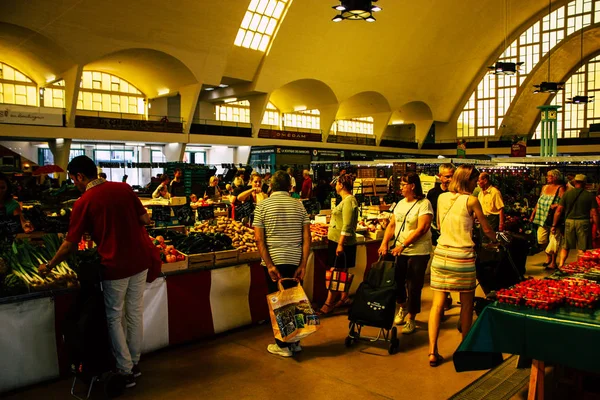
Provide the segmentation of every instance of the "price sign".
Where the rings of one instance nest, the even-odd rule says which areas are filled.
[[[14,236],[21,231],[20,216],[0,216],[0,240],[5,241],[10,241],[14,240]]]
[[[214,208],[213,204],[208,206],[200,207],[197,210],[197,219],[200,220],[204,220],[213,219],[214,217]]]
[[[188,226],[190,225],[194,225],[195,221],[195,216],[193,211],[189,205],[185,205],[174,208],[175,214],[180,224]]]
[[[245,218],[249,218],[253,215],[255,206],[254,203],[250,202],[245,202],[243,203],[235,206],[235,220],[241,220]]]
[[[152,212],[152,219],[155,221],[163,222],[167,222],[171,220],[171,207],[163,206],[151,206]]]

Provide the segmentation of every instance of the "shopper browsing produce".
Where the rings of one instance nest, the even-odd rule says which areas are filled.
[[[183,172],[180,168],[176,168],[174,172],[174,178],[169,184],[169,192],[171,196],[183,196],[185,191],[185,185],[182,179]]]
[[[586,177],[584,174],[577,174],[573,179],[574,188],[563,195],[555,213],[551,231],[555,233],[562,217],[565,219],[566,250],[577,249],[580,255],[592,246],[592,236],[590,220],[591,218],[596,226],[600,226],[597,209],[599,208],[594,195],[585,189]]]
[[[461,310],[460,317],[463,339],[467,336],[472,323],[474,295],[476,284],[475,257],[475,245],[472,239],[473,223],[474,217],[480,221],[484,233],[493,243],[497,243],[495,233],[485,218],[478,199],[471,195],[477,184],[479,172],[473,165],[461,165],[456,171],[449,186],[449,192],[441,195],[438,200],[438,207],[437,224],[441,232],[431,265],[431,281],[430,286],[433,291],[433,302],[429,320],[429,362],[432,367],[438,366],[443,360],[438,351],[439,328],[447,292],[460,292]]]
[[[158,254],[143,226],[150,223],[150,218],[136,195],[127,184],[110,182],[97,178],[96,166],[92,160],[86,156],[79,156],[72,159],[67,168],[70,177],[78,189],[83,193],[73,206],[67,237],[54,256],[44,268],[51,269],[65,260],[70,253],[75,251],[84,233],[89,233],[96,244],[103,268],[103,279],[104,298],[108,327],[118,372],[125,376],[127,387],[135,386],[135,376],[141,375],[138,367],[141,351],[143,332],[143,295],[146,285],[147,269],[158,261]],[[125,312],[126,331],[121,323]]]
[[[424,283],[426,271],[432,249],[430,228],[433,214],[431,203],[424,196],[419,177],[416,173],[410,172],[403,175],[400,186],[404,199],[394,208],[393,217],[387,227],[379,251],[380,256],[386,256],[389,250],[396,259],[395,272],[395,279],[398,286],[397,302],[400,306],[394,321],[398,325],[404,325],[402,334],[412,334],[416,328],[415,317],[421,310],[421,293]],[[391,240],[392,248],[387,247]]]
[[[204,200],[208,199],[217,200],[221,198],[222,194],[218,186],[219,180],[220,179],[216,176],[211,176],[209,180],[209,186],[206,190],[204,196]]]
[[[359,205],[356,199],[352,194],[353,182],[352,178],[347,175],[343,175],[337,180],[335,188],[337,193],[343,200],[331,211],[331,220],[327,235],[328,241],[328,266],[346,270],[355,266],[356,258],[356,230],[358,222]],[[335,308],[349,305],[350,300],[346,291],[339,296],[339,292],[330,291],[324,304],[318,312],[321,314],[330,314]],[[337,297],[341,298],[336,303]]]
[[[541,194],[529,220],[538,226],[537,235],[538,244],[544,248],[548,245],[550,231],[553,224],[553,216],[555,211],[559,204],[560,200],[565,192],[562,182],[561,174],[558,170],[554,169],[547,172],[547,184],[542,187]],[[556,254],[550,254],[546,253],[547,259],[543,267],[556,268]]]
[[[6,174],[0,173],[0,216],[19,216],[22,229],[26,234],[31,232],[35,229],[30,222],[26,220],[22,212],[20,205],[12,196],[12,186]]]
[[[254,222],[255,238],[265,271],[269,293],[278,292],[277,281],[283,278],[297,278],[301,281],[304,277],[311,244],[310,227],[310,220],[302,204],[290,196],[291,181],[289,175],[283,171],[277,171],[272,178],[272,196],[258,204],[254,213]],[[299,342],[290,344],[276,340],[276,344],[271,344],[266,348],[270,353],[284,357],[292,357],[294,352],[302,351]]]
[[[250,187],[237,189],[234,193],[237,201],[242,202],[251,202],[257,204],[269,196],[262,191],[262,180],[261,176],[257,173],[253,173],[250,178]]]
[[[304,170],[303,173],[303,177],[301,193],[301,199],[309,199],[314,196],[313,195],[313,184],[312,179],[311,179],[309,170]]]
[[[170,199],[170,194],[168,190],[169,180],[169,179],[168,175],[164,174],[160,176],[160,183],[159,185],[153,193],[151,197],[155,199],[159,198]]]
[[[483,212],[491,227],[496,231],[504,231],[504,204],[501,192],[498,189],[491,185],[489,173],[483,172],[479,175],[478,185],[481,189],[478,195],[478,199],[482,207]]]

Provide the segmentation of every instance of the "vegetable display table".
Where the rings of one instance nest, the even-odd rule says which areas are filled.
[[[537,310],[521,306],[495,303],[485,308],[474,324],[469,333],[454,354],[453,361],[457,372],[490,369],[502,362],[502,353],[516,354],[534,360],[530,385],[530,396],[543,389],[544,363],[548,362],[593,372],[600,372],[600,365],[597,361],[600,356],[600,347],[596,345],[600,337],[600,310],[581,310],[563,307],[550,311]]]

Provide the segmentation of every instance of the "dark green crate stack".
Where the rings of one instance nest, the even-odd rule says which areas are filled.
[[[180,168],[183,172],[183,179],[185,190],[185,195],[189,196],[194,192],[200,199],[203,196],[209,181],[210,177],[214,175],[216,171],[216,168],[203,165],[189,164],[181,162],[168,162],[165,171],[169,176],[171,178],[173,178],[175,169]]]

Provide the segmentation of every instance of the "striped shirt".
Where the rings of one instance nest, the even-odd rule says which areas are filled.
[[[255,207],[253,226],[256,228],[261,228],[265,230],[265,239],[268,252],[274,265],[281,265],[286,264],[299,265],[302,259],[303,229],[305,225],[309,225],[310,221],[308,215],[301,202],[293,198],[287,192],[279,191],[273,193],[269,198],[262,201]]]

